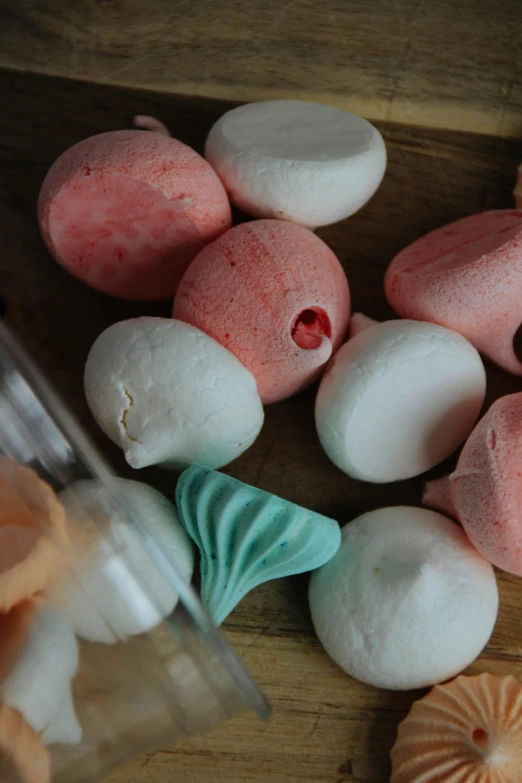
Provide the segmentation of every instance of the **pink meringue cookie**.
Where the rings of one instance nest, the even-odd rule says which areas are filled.
[[[206,248],[196,257],[183,277],[174,301],[173,317],[199,328],[231,351],[255,376],[262,401],[267,404],[289,397],[317,379],[330,357],[340,346],[349,321],[350,296],[346,276],[336,256],[321,239],[304,227],[281,220],[265,219],[242,224],[230,230]]]
[[[512,341],[522,321],[522,210],[499,210],[486,212],[464,218],[434,231],[416,241],[401,252],[393,259],[385,278],[386,295],[390,304],[401,317],[428,321],[445,326],[461,333],[483,354],[504,369],[517,375],[522,375],[522,364],[515,354]]]
[[[494,403],[472,432],[462,451],[455,471],[449,476],[426,483],[423,498],[424,505],[443,511],[459,519],[469,538],[479,552],[493,564],[504,570],[522,576],[522,392],[500,398]]]
[[[201,249],[231,226],[231,211],[226,191],[210,165],[190,147],[170,137],[161,124],[151,124],[151,118],[138,118],[139,124],[159,132],[126,130],[103,133],[81,141],[62,154],[50,169],[41,188],[38,206],[38,218],[43,237],[50,252],[65,269],[87,284],[105,293],[126,299],[157,300],[172,297],[188,264]]]

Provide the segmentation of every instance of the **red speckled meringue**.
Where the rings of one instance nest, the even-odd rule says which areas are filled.
[[[152,118],[138,117],[136,123],[153,131],[125,130],[103,133],[81,141],[62,154],[48,172],[39,195],[38,217],[43,237],[52,256],[72,274],[87,284],[105,293],[126,299],[157,300],[172,297],[188,264],[201,249],[231,226],[231,211],[226,191],[208,162],[188,146],[170,137],[162,124]]]
[[[471,541],[481,554],[499,568],[522,576],[522,392],[503,397],[496,401],[477,425],[463,448],[456,469],[450,476],[426,483],[423,500],[424,504],[441,510],[458,518]]]
[[[324,242],[306,228],[284,221],[267,219],[242,224],[230,230],[200,253],[184,275],[175,298],[173,316],[202,330],[231,351],[254,374],[263,404],[272,403],[292,395],[317,379],[330,357],[340,346],[349,321],[350,297],[346,276],[336,256]]]
[[[497,210],[470,216],[440,228],[417,240],[394,258],[387,272],[385,280],[386,295],[390,304],[401,317],[438,323],[461,333],[482,353],[504,369],[518,375],[522,375],[522,364],[515,354],[512,341],[522,321],[522,210]]]

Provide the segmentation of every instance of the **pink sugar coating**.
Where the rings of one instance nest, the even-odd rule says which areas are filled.
[[[230,350],[255,376],[263,403],[270,403],[283,399],[299,391],[318,377],[332,353],[339,349],[348,325],[350,304],[348,282],[338,259],[322,240],[306,228],[281,220],[257,220],[234,227],[203,250],[193,261],[181,281],[174,302],[173,316],[200,328]]]
[[[513,338],[522,321],[522,210],[497,210],[470,216],[433,231],[410,245],[394,258],[386,274],[385,283],[386,296],[390,304],[401,317],[432,322],[445,326],[461,333],[483,354],[508,371],[522,376],[522,364],[513,351]]]
[[[231,211],[226,191],[208,163],[190,147],[161,133],[128,130],[104,133],[81,141],[61,155],[50,169],[41,188],[38,206],[38,217],[43,237],[52,255],[72,274],[91,286],[108,294],[128,299],[154,300],[172,297],[189,263],[200,250],[231,226]]]
[[[457,517],[471,541],[480,553],[493,564],[504,570],[522,576],[522,392],[500,398],[494,403],[472,432],[461,453],[456,470],[449,477],[426,483],[423,500],[425,505],[431,506]]]

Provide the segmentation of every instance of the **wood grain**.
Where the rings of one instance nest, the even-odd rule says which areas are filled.
[[[326,0],[320,4],[311,0],[177,0],[74,0],[0,0],[0,64],[9,67],[97,82],[242,101],[282,97],[300,97],[331,103],[374,119],[500,135],[518,135],[522,128],[522,20],[519,0]]]
[[[132,90],[0,70],[0,96],[3,108],[0,144],[0,292],[7,306],[7,319],[118,473],[145,480],[173,496],[175,476],[153,468],[133,474],[118,449],[110,444],[94,424],[83,400],[82,370],[92,340],[110,323],[139,314],[169,315],[170,304],[127,304],[96,294],[65,274],[46,253],[36,225],[35,209],[39,186],[54,158],[71,144],[91,134],[129,125],[133,113],[151,113],[163,120],[178,137],[199,149],[211,124],[231,103]],[[164,783],[178,779],[193,783],[384,783],[389,777],[388,756],[399,722],[418,693],[390,693],[365,686],[344,675],[325,655],[311,628],[306,599],[306,576],[263,585],[247,597],[227,621],[225,631],[273,703],[274,717],[264,726],[251,714],[232,721],[207,737],[187,739],[151,754],[111,774],[111,783]],[[390,315],[382,290],[383,272],[394,253],[412,239],[442,223],[485,208],[510,206],[516,166],[522,155],[522,143],[513,139],[381,122],[379,126],[389,149],[389,168],[382,187],[370,204],[353,218],[319,232],[340,257],[349,277],[355,308],[380,319]],[[232,475],[346,522],[365,510],[388,504],[419,503],[421,484],[419,480],[379,486],[354,482],[336,470],[321,451],[313,426],[314,388],[301,395],[267,409],[266,424],[257,443],[228,469]],[[470,672],[486,671],[522,676],[522,581],[500,573],[501,609],[494,637]],[[488,404],[500,394],[520,390],[521,381],[488,366]],[[438,476],[449,468],[450,462],[433,472]]]

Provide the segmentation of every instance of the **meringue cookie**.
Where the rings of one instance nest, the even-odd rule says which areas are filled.
[[[522,468],[522,392],[497,399],[472,432],[462,450],[455,471],[450,475],[427,483],[424,490],[423,503],[448,513],[459,520],[471,541],[481,554],[500,569],[522,576],[522,511],[520,501],[520,479]]]
[[[114,324],[101,334],[92,347],[87,360],[84,379],[86,399],[93,415],[104,432],[124,450],[126,460],[134,469],[156,464],[175,469],[183,468],[194,462],[215,468],[226,465],[241,454],[254,442],[263,424],[264,412],[253,375],[228,351],[213,339],[194,327],[176,320],[151,317],[143,317]]]
[[[9,783],[50,783],[51,779],[50,759],[47,751],[37,733],[32,729],[19,712],[0,702],[0,769],[2,773],[2,779]]]
[[[183,525],[200,550],[201,556],[201,596],[216,624],[221,624],[247,592],[267,581],[312,570],[327,562],[340,547],[340,529],[336,521],[282,499],[270,493],[245,484],[231,477],[195,465],[184,471],[177,484],[176,501]]]
[[[240,106],[226,113],[213,126],[206,141],[205,156],[219,175],[234,204],[253,217],[280,218],[314,228],[339,221],[355,213],[371,198],[382,180],[386,166],[386,149],[380,133],[365,119],[338,108],[308,101],[290,100],[273,100]]]
[[[385,289],[388,302],[401,317],[428,321],[445,326],[461,333],[483,354],[504,369],[517,375],[522,375],[522,363],[516,355],[513,346],[514,337],[522,321],[522,210],[505,209],[480,213],[459,220],[435,230],[415,241],[396,256],[391,263],[385,278]]]
[[[419,508],[396,507],[381,509],[362,515],[342,529],[342,545],[332,560],[312,575],[309,591],[310,606],[315,630],[326,651],[340,667],[358,680],[377,687],[389,689],[415,689],[443,681],[457,674],[477,657],[490,637],[496,620],[498,605],[498,592],[493,568],[473,547],[460,527],[438,513]]]
[[[148,554],[140,536],[100,480],[77,481],[59,496],[68,516],[70,534],[75,551],[70,566],[49,590],[48,598],[67,614],[77,635],[89,641],[111,644],[128,635],[136,635],[150,630],[173,612],[178,600],[177,593]],[[146,534],[152,537],[185,584],[190,583],[194,561],[193,547],[179,520],[176,509],[161,493],[142,483],[121,479],[112,479],[112,486],[136,518]]]
[[[0,562],[0,612],[7,612],[20,602],[29,598],[43,589],[48,583],[60,563],[69,543],[64,512],[52,489],[30,468],[23,467],[7,457],[0,455],[0,550],[2,554]]]
[[[500,677],[485,673],[472,677],[460,676],[451,682],[434,688],[426,697],[414,703],[406,719],[399,725],[397,741],[391,752],[392,772],[390,783],[453,783],[519,783],[522,779],[522,684],[511,676]]]
[[[172,296],[185,269],[200,249],[231,226],[231,213],[229,201],[223,186],[209,164],[191,148],[161,132],[123,130],[99,134],[78,143],[62,154],[48,172],[41,189],[38,204],[38,218],[43,237],[51,254],[69,272],[87,284],[105,293],[127,299],[149,300],[166,299]]]
[[[260,220],[238,225],[202,251],[192,263],[181,281],[174,303],[173,316],[201,329],[231,351],[255,376],[262,401],[267,404],[281,400],[300,391],[319,377],[331,356],[341,345],[349,321],[350,299],[348,283],[343,269],[334,253],[325,243],[306,228],[285,221]]]
[[[353,478],[375,482],[390,482],[419,475],[449,456],[469,435],[479,414],[485,396],[486,380],[484,367],[476,349],[459,334],[436,325],[406,320],[385,322],[371,327],[367,319],[354,327],[357,334],[338,351],[322,379],[316,401],[316,427],[322,446],[334,464]]]
[[[0,698],[4,703],[20,712],[31,727],[37,732],[46,734],[55,742],[77,744],[81,739],[82,731],[75,714],[71,692],[71,681],[75,675],[79,664],[78,646],[70,621],[62,611],[45,600],[37,597],[21,606],[19,621],[27,631],[22,648],[14,665],[7,676],[0,685]],[[3,626],[0,618],[0,634]],[[62,717],[65,713],[67,720]]]

